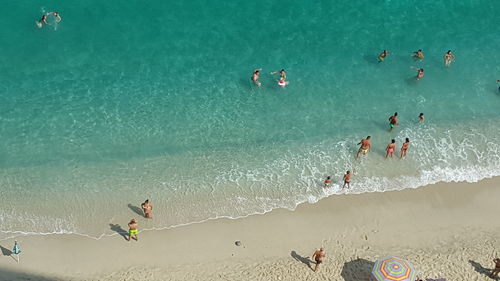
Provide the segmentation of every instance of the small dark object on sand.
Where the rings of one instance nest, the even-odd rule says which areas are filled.
[[[241,241],[236,241],[235,244],[237,246],[241,246]]]

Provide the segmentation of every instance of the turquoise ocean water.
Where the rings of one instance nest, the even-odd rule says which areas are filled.
[[[496,80],[500,78],[500,2],[481,0],[455,1],[301,1],[146,1],[50,1],[3,2],[4,16],[0,18],[0,239],[22,234],[77,233],[96,238],[115,233],[117,224],[124,228],[130,218],[139,216],[136,211],[139,204],[149,197],[155,207],[155,219],[148,221],[140,220],[141,229],[160,229],[221,217],[235,218],[279,208],[293,208],[301,202],[314,202],[328,195],[414,188],[441,181],[475,181],[500,174],[500,97]],[[413,142],[406,160],[385,159],[384,147],[394,137],[399,147],[406,136]],[[354,158],[359,140],[371,134],[374,148],[368,156],[358,161]],[[39,29],[34,25],[43,12],[58,11],[63,21]],[[269,72],[286,68],[290,85],[284,89],[279,88]],[[341,190],[337,184],[347,169],[355,172],[351,190]],[[387,118],[396,111],[400,114],[400,127],[389,133]],[[263,68],[260,89],[249,83],[254,68]],[[443,67],[442,56],[450,48],[457,58],[450,68]],[[421,81],[415,81],[411,66],[424,67],[426,75]],[[322,190],[322,179],[332,175],[336,184],[329,190]],[[422,62],[413,61],[410,53],[421,48],[426,56]],[[384,48],[391,52],[383,63],[378,63],[376,57]],[[419,112],[425,112],[426,123],[416,123]]]

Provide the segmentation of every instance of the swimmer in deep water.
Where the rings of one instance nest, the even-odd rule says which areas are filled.
[[[290,81],[285,81],[285,80],[282,76],[279,81],[278,79],[278,85],[283,88],[290,83],[288,82]]]
[[[416,53],[415,51],[413,55],[414,59],[418,60],[422,60],[424,59],[424,55],[421,49],[417,50]]]
[[[48,24],[46,15],[43,15],[39,21],[37,23],[38,26],[41,27],[44,25],[42,24]]]
[[[419,80],[424,77],[424,70],[423,68],[411,67],[419,72],[417,73],[416,78],[418,80]]]
[[[451,51],[452,50],[448,50],[444,55],[444,62],[446,67],[449,67],[451,64],[455,59],[455,57]]]
[[[379,62],[383,62],[389,52],[386,50],[385,50],[380,54],[379,54],[378,58]]]
[[[60,22],[62,19],[59,14],[58,12],[52,12],[52,15],[56,18],[56,22]]]
[[[282,79],[286,80],[286,73],[284,69],[282,69],[279,71],[272,72],[269,74],[273,75],[278,73],[280,74],[280,78],[284,78]]]
[[[260,71],[263,69],[255,69],[251,78],[251,79],[256,85],[260,87],[261,86],[261,82],[258,81],[260,73]]]
[[[498,89],[499,91],[500,93],[500,85]],[[499,80],[496,81],[499,82],[500,82],[500,78]]]

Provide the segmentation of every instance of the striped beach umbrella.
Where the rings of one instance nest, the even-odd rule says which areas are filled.
[[[412,265],[406,261],[395,257],[386,257],[376,261],[373,268],[372,273],[372,279],[376,281],[416,281],[416,272]]]

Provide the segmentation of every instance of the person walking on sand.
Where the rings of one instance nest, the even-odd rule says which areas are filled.
[[[315,267],[314,267],[313,271],[316,272],[319,267],[319,266],[323,261],[323,257],[324,259],[326,255],[323,247],[319,248],[321,249],[315,251],[312,256],[312,258],[316,263]]]
[[[258,81],[260,75],[260,71],[262,71],[262,69],[255,69],[251,78],[251,79],[256,85],[260,87],[261,86],[261,82]]]
[[[400,158],[406,157],[407,153],[407,151],[410,145],[410,141],[407,137],[401,148],[401,151]]]
[[[398,120],[398,113],[396,112],[395,111],[394,115],[393,115],[388,119],[390,123],[389,126],[390,124],[390,131],[392,131],[392,130],[395,126],[399,125]]]
[[[146,218],[152,218],[152,212],[153,206],[149,201],[149,199],[148,199],[143,203],[142,202],[141,207],[143,211],[145,219]]]
[[[452,50],[448,50],[444,55],[444,63],[446,67],[449,67],[454,60],[455,60],[455,56],[454,55],[451,51]]]
[[[396,144],[394,139],[393,139],[392,138],[391,143],[388,144],[386,148],[387,153],[385,158],[390,157],[392,158],[396,148]]]
[[[378,60],[379,62],[383,62],[388,54],[389,52],[387,50],[383,50],[383,51],[380,55],[379,53]]]
[[[132,220],[128,223],[129,231],[129,235],[127,240],[129,241],[132,239],[138,241],[138,225],[135,219],[130,219]]]
[[[332,181],[331,176],[327,176],[325,180],[324,181],[324,188],[326,188],[331,187],[332,183]]]
[[[490,275],[491,278],[496,278],[500,272],[500,259],[498,258],[497,258],[492,261],[495,263],[495,267],[492,271]]]
[[[361,140],[357,145],[361,145],[357,153],[356,158],[359,158],[360,153],[362,153],[364,155],[366,155],[368,152],[371,146],[371,142],[370,140],[371,136],[367,136],[366,138]]]
[[[425,121],[424,113],[420,113],[418,117],[419,118],[419,122],[422,123]]]
[[[344,174],[343,179],[344,183],[342,189],[346,187],[347,185],[347,188],[350,188],[350,184],[352,173],[351,175],[350,171],[347,171],[345,175]]]
[[[424,77],[425,73],[424,75],[424,70],[423,68],[419,68],[411,66],[413,67],[410,68],[414,69],[418,71],[416,77],[417,80],[419,80]]]

